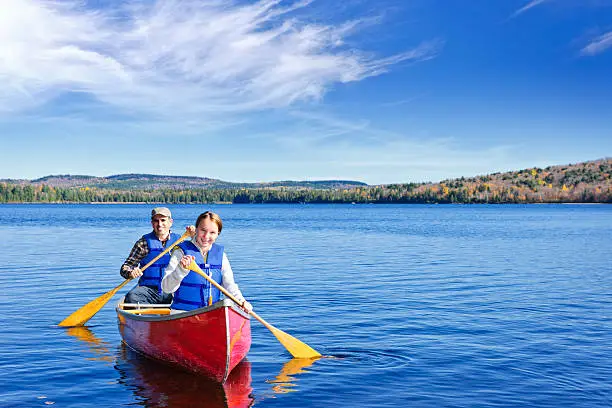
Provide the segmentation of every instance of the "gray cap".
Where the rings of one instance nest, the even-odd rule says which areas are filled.
[[[157,207],[153,209],[151,213],[151,218],[152,218],[156,215],[162,215],[169,218],[173,218],[169,209],[165,207]]]

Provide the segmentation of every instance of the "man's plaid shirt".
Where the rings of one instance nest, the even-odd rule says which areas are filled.
[[[135,267],[139,266],[140,262],[144,257],[148,255],[149,251],[148,245],[146,240],[143,236],[135,243],[129,255],[121,267],[120,272],[121,276],[126,279],[131,278],[130,273]]]

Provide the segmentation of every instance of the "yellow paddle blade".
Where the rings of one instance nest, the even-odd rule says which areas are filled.
[[[118,291],[132,279],[126,279],[125,281],[110,291],[93,300],[74,312],[62,321],[58,326],[65,327],[81,326],[95,315],[115,294]]]
[[[321,357],[321,354],[306,344],[294,337],[285,332],[282,331],[275,327],[272,326],[268,327],[281,344],[285,347],[294,358],[301,358],[310,359],[314,358]]]

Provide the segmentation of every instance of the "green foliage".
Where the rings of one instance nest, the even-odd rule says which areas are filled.
[[[155,187],[143,182],[142,188],[109,187],[60,185],[51,185],[50,181],[60,178],[64,182],[72,176],[51,176],[44,178],[45,182],[28,182],[8,180],[0,183],[0,203],[40,202],[45,203],[184,203],[197,204],[220,203],[446,203],[552,203],[566,202],[612,203],[612,158],[566,166],[554,166],[543,169],[535,168],[514,172],[493,174],[471,178],[462,178],[435,183],[415,183],[368,186],[362,183],[340,181],[336,182],[281,182],[243,186],[238,185],[218,187],[176,188],[176,178],[168,177],[169,185],[159,189],[159,180],[165,176],[136,175],[144,179],[155,180]],[[133,180],[135,175],[126,175],[126,179]],[[118,183],[122,177],[115,176]]]

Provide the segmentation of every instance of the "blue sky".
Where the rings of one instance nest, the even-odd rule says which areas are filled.
[[[185,1],[74,1],[4,0],[0,14],[0,178],[32,179],[52,174],[111,175],[125,172],[209,177],[232,181],[351,179],[373,184],[431,181],[612,157],[612,0],[438,0],[254,1],[201,0]]]

